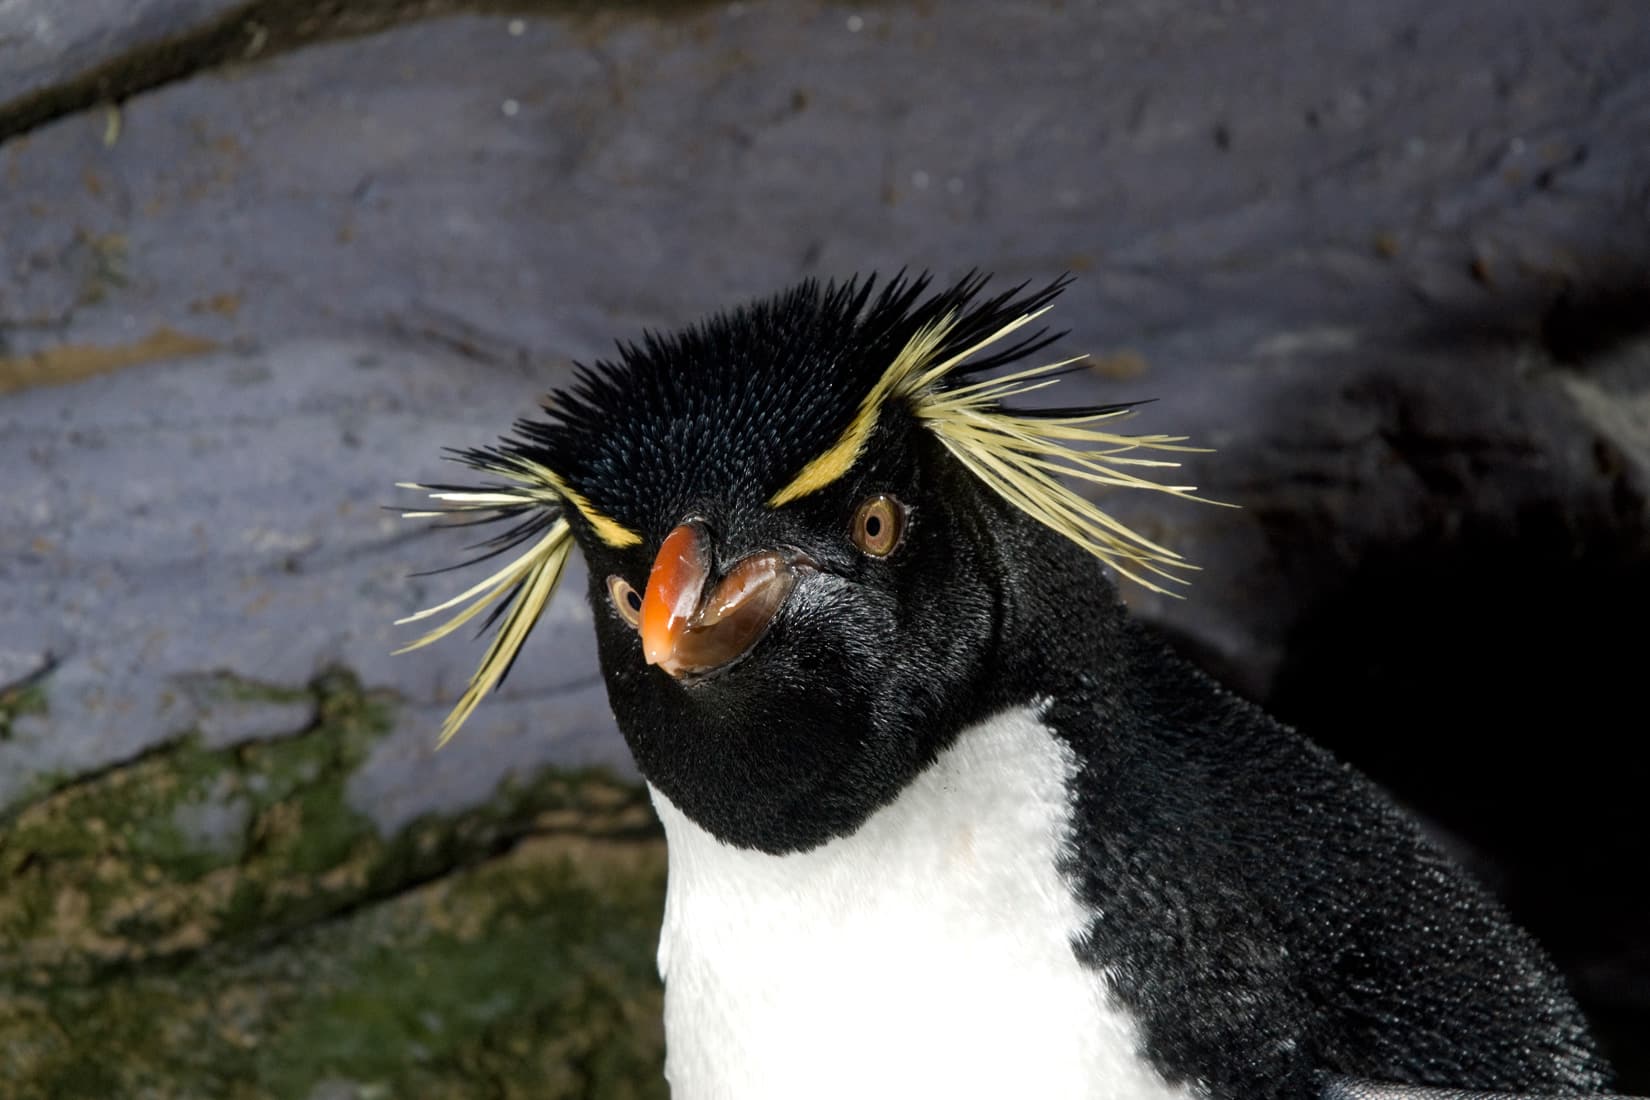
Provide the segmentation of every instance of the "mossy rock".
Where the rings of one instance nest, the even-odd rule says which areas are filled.
[[[664,845],[641,791],[597,773],[544,772],[463,815],[424,818],[385,838],[344,797],[349,776],[393,723],[393,699],[367,692],[348,674],[334,671],[312,685],[315,721],[290,735],[215,750],[186,735],[128,764],[62,785],[7,813],[0,835],[0,1095],[21,1100],[81,1097],[639,1097],[663,1094],[660,995],[654,960],[664,881]]]
[[[283,938],[203,951],[175,964],[139,966],[86,984],[44,985],[0,1001],[0,1067],[16,1100],[63,1100],[70,1097],[245,1098],[663,1097],[660,995],[653,960],[665,868],[662,842],[545,835],[527,838],[499,857]]]

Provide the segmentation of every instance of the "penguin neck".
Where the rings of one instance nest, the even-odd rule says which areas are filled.
[[[991,655],[984,665],[989,671],[978,705],[981,715],[1040,697],[1070,704],[1103,693],[1106,668],[1115,666],[1138,646],[1139,633],[1100,562],[1064,537],[1012,510],[998,520],[1000,534],[991,541],[991,552],[996,558],[996,575],[1004,579],[998,593],[998,627]]]

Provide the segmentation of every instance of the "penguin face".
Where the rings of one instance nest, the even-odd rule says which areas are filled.
[[[686,502],[670,528],[622,551],[606,547],[587,525],[574,530],[587,561],[601,664],[616,718],[644,776],[688,816],[724,842],[771,852],[805,849],[848,832],[895,795],[941,746],[969,701],[989,654],[997,603],[977,525],[966,522],[955,493],[973,489],[951,457],[904,418],[891,418],[876,433],[865,460],[827,489],[776,509],[748,495],[700,494]]]
[[[575,382],[493,447],[454,452],[459,461],[496,479],[482,486],[422,486],[438,507],[408,515],[479,514],[471,523],[509,522],[482,546],[484,558],[528,548],[480,584],[412,620],[469,604],[407,648],[434,642],[491,606],[498,632],[442,732],[445,741],[501,680],[552,593],[575,543],[588,563],[602,671],[619,725],[646,779],[700,826],[727,843],[778,853],[808,848],[853,830],[939,752],[984,699],[1005,594],[1031,564],[1003,552],[1007,527],[1049,528],[1143,584],[1172,576],[1179,557],[1130,531],[1057,479],[1188,492],[1138,477],[1139,448],[1179,449],[1171,437],[1117,435],[1092,427],[1129,406],[1012,409],[1005,400],[1052,384],[1070,361],[987,375],[1054,342],[1042,329],[1018,337],[1066,284],[982,298],[987,279],[972,275],[934,294],[924,278],[802,286],[679,332],[620,346],[617,360],[579,369]]]

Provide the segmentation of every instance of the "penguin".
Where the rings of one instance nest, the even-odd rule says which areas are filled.
[[[407,648],[431,643],[485,612],[494,636],[442,731],[445,742],[504,677],[576,548],[586,561],[600,666],[616,722],[649,789],[668,844],[668,886],[659,945],[669,1088],[678,1100],[832,1097],[1036,1097],[1042,1100],[1259,1100],[1426,1095],[1425,1088],[1574,1096],[1608,1089],[1612,1076],[1560,974],[1538,946],[1372,782],[1199,671],[1125,611],[1119,583],[1171,590],[1189,563],[1103,511],[1084,488],[1196,494],[1157,479],[1185,440],[1112,431],[1132,405],[1062,406],[1027,398],[1081,365],[1038,357],[1061,335],[1036,326],[1069,281],[997,291],[977,272],[946,286],[904,274],[800,285],[670,334],[648,334],[589,367],[498,442],[451,455],[488,479],[480,484],[403,484],[433,501],[410,515],[497,525],[479,552],[507,563],[461,594],[410,619],[451,615]]]

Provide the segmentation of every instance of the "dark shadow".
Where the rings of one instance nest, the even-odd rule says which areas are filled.
[[[1485,858],[1507,906],[1555,955],[1607,1044],[1627,1091],[1650,1092],[1650,904],[1643,883],[1650,860],[1650,550],[1641,533],[1628,539],[1616,523],[1587,533],[1557,513],[1520,516],[1515,532],[1467,530],[1435,543],[1372,548],[1335,596],[1308,610],[1292,638],[1268,708],[1382,783],[1403,801],[1467,842]]]

